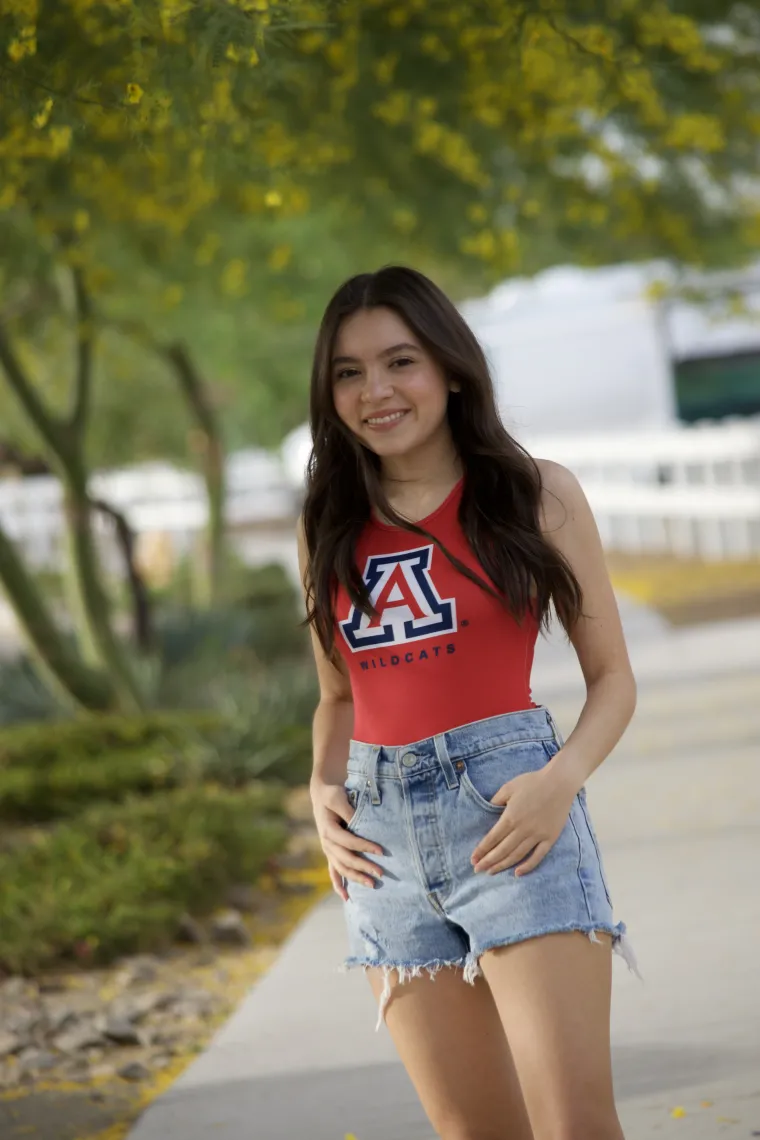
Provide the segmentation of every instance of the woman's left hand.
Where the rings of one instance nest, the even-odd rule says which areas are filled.
[[[567,821],[577,790],[563,775],[550,766],[536,772],[524,773],[505,784],[489,801],[496,805],[505,805],[505,810],[497,822],[474,850],[471,861],[476,872],[497,873],[519,864],[514,874],[521,876],[535,869],[557,841]]]

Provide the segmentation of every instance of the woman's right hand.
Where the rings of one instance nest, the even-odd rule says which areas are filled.
[[[382,848],[353,834],[345,826],[354,814],[343,784],[328,784],[321,782],[312,782],[311,794],[314,816],[323,852],[327,859],[331,881],[334,889],[345,902],[348,898],[344,880],[349,880],[374,888],[374,879],[382,876],[382,869],[358,853],[384,854]]]

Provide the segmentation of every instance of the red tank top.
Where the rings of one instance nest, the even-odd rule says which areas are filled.
[[[391,747],[412,743],[461,725],[500,714],[534,707],[529,684],[539,623],[531,612],[520,623],[493,597],[458,571],[437,546],[411,532],[371,519],[357,543],[357,559],[379,617],[375,620],[355,609],[342,587],[337,594],[337,644],[349,668],[355,712],[353,739]],[[463,485],[461,480],[439,508],[420,523],[468,568],[486,577],[457,520]]]

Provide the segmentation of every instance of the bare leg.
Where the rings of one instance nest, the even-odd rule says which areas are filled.
[[[601,933],[597,944],[579,932],[549,935],[485,953],[480,963],[497,1005],[514,1060],[536,1140],[624,1140],[614,1103],[610,1050],[611,940]]]
[[[427,975],[399,984],[394,973],[391,999],[387,1008],[386,1021],[394,1043],[434,1129],[443,1140],[533,1140],[518,1080],[499,1016],[487,984],[479,977],[473,986],[465,982],[459,969],[442,969],[432,981]],[[384,985],[382,971],[369,970],[370,983],[378,1001]]]

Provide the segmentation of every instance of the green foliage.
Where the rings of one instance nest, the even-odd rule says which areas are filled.
[[[0,728],[11,725],[26,722],[55,720],[63,715],[64,711],[52,692],[43,683],[31,660],[26,655],[0,661]]]
[[[214,906],[230,883],[253,881],[285,841],[285,828],[279,817],[282,794],[267,786],[254,785],[231,792],[210,786],[164,792],[145,799],[135,798],[118,805],[96,805],[74,820],[32,835],[28,841],[0,854],[0,969],[30,973],[72,959],[87,964],[105,963],[121,955],[160,948],[172,940],[183,912],[203,913]]]
[[[281,565],[271,564],[251,569],[232,556],[228,556],[224,576],[229,605],[201,612],[188,607],[167,607],[158,624],[156,640],[157,653],[163,667],[156,700],[162,707],[217,704],[220,694],[219,681],[234,675],[242,676],[244,684],[251,686],[252,681],[277,662],[301,658],[308,649],[308,636],[301,626],[302,616],[300,602],[291,582]],[[165,599],[188,590],[188,572],[182,565]]]
[[[116,715],[92,716],[71,721],[58,722],[52,725],[40,724],[17,726],[0,732],[0,772],[13,768],[23,768],[43,773],[56,765],[69,762],[98,765],[111,753],[138,752],[160,748],[177,754],[205,733],[212,734],[220,728],[220,716],[212,711],[198,711],[189,713],[160,712],[133,718]]]
[[[311,723],[318,698],[318,689],[314,669],[310,662],[286,662],[269,669],[254,687],[239,676],[228,676],[218,691],[218,706],[225,714],[224,725],[214,739],[214,752],[207,762],[206,772],[225,784],[244,784],[250,779],[264,776],[295,785],[308,782],[312,765]]]

